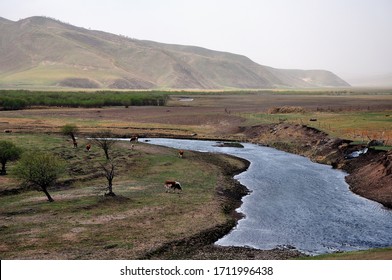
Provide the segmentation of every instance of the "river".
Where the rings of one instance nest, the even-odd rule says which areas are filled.
[[[302,252],[313,255],[332,252],[357,250],[392,246],[392,211],[375,202],[363,198],[351,192],[344,178],[347,174],[339,170],[335,170],[328,166],[315,163],[304,157],[261,146],[244,143],[244,148],[218,147],[216,141],[206,141],[150,138],[140,140],[153,144],[187,150],[228,154],[246,159],[251,162],[249,169],[235,177],[242,184],[252,191],[250,195],[244,197],[242,206],[237,211],[246,215],[231,232],[216,242],[219,246],[247,246],[260,249],[286,248],[294,248]]]

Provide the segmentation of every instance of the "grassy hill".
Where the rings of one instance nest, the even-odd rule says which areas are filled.
[[[0,88],[29,88],[40,87],[142,89],[162,88],[175,89],[217,89],[238,88],[311,87],[342,87],[350,85],[332,73],[322,70],[292,70],[278,69],[257,64],[244,56],[223,52],[215,51],[193,46],[172,45],[132,39],[104,32],[85,29],[44,17],[31,17],[14,22],[0,17]]]

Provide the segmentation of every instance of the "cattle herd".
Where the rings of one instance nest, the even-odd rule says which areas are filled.
[[[182,190],[181,184],[179,182],[172,180],[166,180],[164,186],[167,192],[173,191],[174,192],[181,192]],[[134,147],[134,143],[138,142],[138,136],[134,136],[130,138],[130,142],[132,143],[131,148],[133,151]],[[182,150],[178,150],[178,156],[179,158],[183,158],[184,156],[184,151]],[[89,143],[88,143],[85,148],[86,148],[86,151],[89,152],[91,148],[91,144]],[[73,144],[74,148],[77,148],[78,146],[77,141],[75,140],[73,140]]]

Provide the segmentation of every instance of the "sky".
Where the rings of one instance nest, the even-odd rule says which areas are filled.
[[[259,64],[286,69],[323,69],[331,71],[345,79],[392,74],[392,0],[112,0],[108,1],[100,0],[0,0],[0,17],[15,21],[32,16],[48,16],[76,26],[118,34],[137,39],[184,45],[193,45],[215,50],[224,51],[245,55]]]

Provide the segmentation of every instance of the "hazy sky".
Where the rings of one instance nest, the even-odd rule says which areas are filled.
[[[344,78],[382,74],[392,74],[392,0],[112,0],[108,1],[100,0],[0,0],[0,16],[14,21],[34,15],[52,17],[73,25],[125,35],[133,38],[151,40],[160,42],[199,46],[211,49],[236,53],[245,55],[257,63],[278,68],[307,69],[324,69],[332,71]]]

